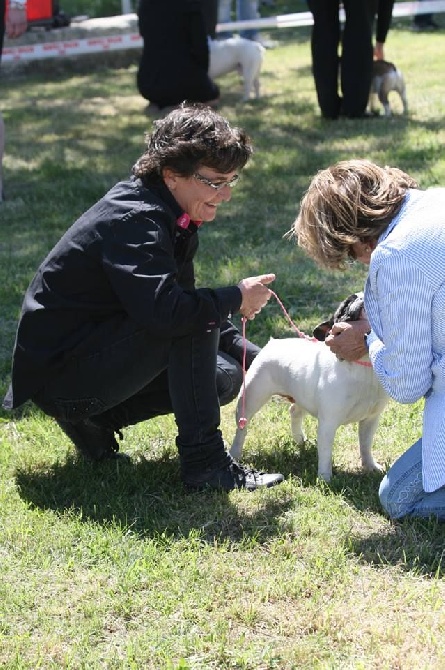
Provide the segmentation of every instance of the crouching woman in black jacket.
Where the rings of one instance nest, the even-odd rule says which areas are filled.
[[[143,154],[133,168],[133,177],[117,184],[71,226],[41,264],[26,293],[19,322],[13,358],[12,382],[3,406],[14,409],[29,399],[55,420],[87,459],[98,461],[119,456],[115,433],[125,426],[173,411],[177,425],[177,442],[183,482],[190,488],[254,489],[279,483],[283,475],[262,473],[241,467],[227,454],[220,429],[220,404],[234,399],[242,382],[243,343],[240,333],[228,320],[229,315],[238,312],[251,320],[271,298],[267,285],[274,279],[273,273],[243,279],[236,285],[219,288],[195,288],[193,260],[198,247],[199,226],[213,220],[220,205],[231,198],[231,190],[253,150],[247,135],[208,107],[182,105],[156,124]],[[259,349],[248,342],[247,361],[251,361]]]

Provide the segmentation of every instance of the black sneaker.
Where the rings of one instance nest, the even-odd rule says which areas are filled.
[[[228,492],[237,489],[245,489],[252,491],[264,487],[268,488],[276,485],[282,482],[284,478],[282,474],[268,474],[244,467],[234,461],[223,467],[205,474],[197,480],[185,479],[184,483],[187,488],[191,490],[219,489]]]
[[[56,420],[58,424],[65,433],[72,441],[77,449],[86,460],[96,462],[115,459],[129,459],[128,455],[119,453],[119,445],[112,429],[100,426],[89,419],[86,419],[75,423],[60,420]]]

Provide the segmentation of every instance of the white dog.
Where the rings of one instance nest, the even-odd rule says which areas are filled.
[[[371,451],[372,443],[380,415],[388,401],[388,397],[375,376],[367,356],[359,362],[350,362],[338,359],[323,342],[300,338],[271,339],[257,356],[246,374],[245,395],[243,403],[243,388],[240,392],[236,412],[238,428],[230,452],[235,459],[240,459],[246,435],[246,428],[239,427],[239,420],[243,418],[248,420],[275,394],[287,397],[292,403],[290,408],[292,435],[296,443],[304,443],[305,437],[302,427],[303,417],[307,412],[318,419],[317,441],[318,457],[318,476],[328,482],[332,477],[332,453],[335,434],[339,426],[355,422],[359,423],[359,442],[362,465],[365,470],[382,470],[381,466],[374,460]],[[314,334],[323,340],[334,322],[356,320],[361,317],[363,310],[363,294],[353,294],[341,304],[331,319],[315,329]]]
[[[408,106],[406,94],[406,88],[404,78],[402,73],[393,63],[381,60],[373,61],[373,76],[372,80],[368,107],[371,112],[378,113],[377,109],[376,100],[378,98],[384,108],[384,114],[389,118],[392,114],[388,98],[388,94],[392,91],[396,91],[399,95],[402,101],[404,114],[408,113]]]
[[[209,75],[213,80],[232,71],[236,70],[240,71],[243,81],[243,92],[242,101],[248,101],[252,91],[257,99],[260,94],[260,88],[259,77],[265,50],[263,46],[255,41],[239,37],[235,37],[223,40],[209,40],[209,50],[210,56]]]

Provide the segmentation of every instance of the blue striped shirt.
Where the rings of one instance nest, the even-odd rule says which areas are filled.
[[[408,192],[401,210],[381,236],[372,255],[365,290],[365,306],[372,330],[368,337],[370,359],[378,378],[389,396],[401,403],[412,403],[425,396],[423,420],[422,453],[423,488],[427,493],[445,485],[445,188],[433,188],[426,191],[412,190]]]

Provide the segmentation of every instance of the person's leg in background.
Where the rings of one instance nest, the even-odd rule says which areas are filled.
[[[328,119],[336,119],[340,113],[341,99],[338,92],[339,58],[338,53],[340,38],[339,4],[336,0],[308,0],[308,5],[314,20],[311,38],[312,68],[318,102],[323,116]]]
[[[207,34],[213,41],[216,37],[216,27],[218,19],[218,0],[206,0],[202,5]]]
[[[232,9],[232,0],[218,0],[218,23],[221,24],[227,23],[232,21],[232,17],[231,13]],[[217,39],[227,39],[232,37],[233,33],[229,31],[226,31],[217,33]]]
[[[4,198],[3,185],[3,160],[5,144],[5,130],[3,117],[0,112],[0,202],[2,202]],[[2,52],[4,38],[5,24],[5,0],[0,0],[0,60]]]
[[[414,31],[432,30],[436,30],[440,27],[433,17],[433,13],[417,13],[413,17],[412,27]],[[424,1],[420,0],[418,1]]]
[[[373,31],[376,8],[376,0],[344,0],[343,4],[346,16],[342,38],[342,50],[340,70],[341,86],[343,97],[343,113],[349,118],[363,117],[368,103],[372,77],[373,51]]]
[[[237,0],[237,19],[241,21],[248,20],[254,20],[259,18],[258,4],[258,0]],[[256,41],[259,41],[259,31],[256,29],[248,29],[240,31],[240,36],[244,38]]]
[[[5,130],[3,118],[0,112],[0,202],[2,202],[4,198],[3,189],[3,161],[5,142]]]
[[[426,493],[423,488],[422,481],[422,439],[420,439],[400,456],[390,468],[380,484],[379,493],[380,502],[391,519],[399,519],[405,516],[427,518],[433,516],[444,522],[445,518],[445,486],[431,493]]]

